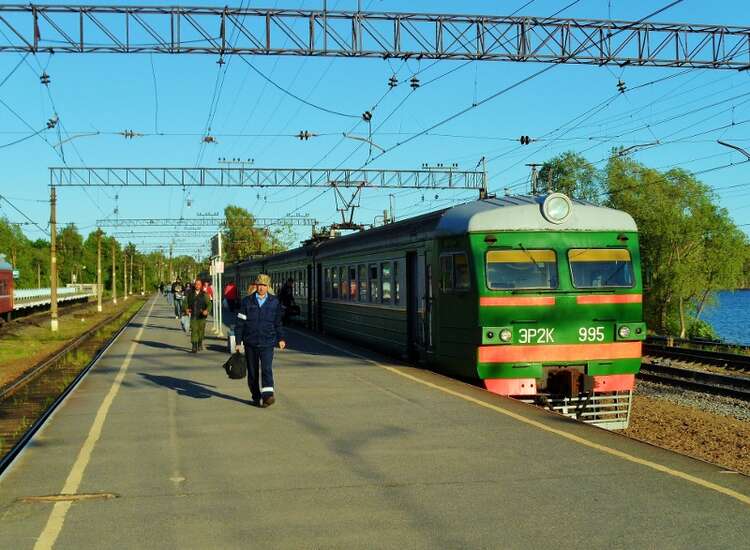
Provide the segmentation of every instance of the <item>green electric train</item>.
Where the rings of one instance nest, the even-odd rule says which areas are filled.
[[[242,293],[259,272],[270,273],[276,291],[291,278],[296,302],[300,309],[298,320],[311,329],[352,340],[452,376],[478,381],[491,392],[541,403],[564,414],[615,430],[628,426],[635,375],[640,367],[642,342],[647,334],[642,315],[642,286],[637,228],[629,214],[552,193],[545,196],[509,196],[475,201],[346,236],[313,242],[291,251],[242,262],[227,267],[224,278],[235,282]]]

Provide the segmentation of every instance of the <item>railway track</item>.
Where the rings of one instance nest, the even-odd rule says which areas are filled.
[[[720,396],[750,401],[750,378],[745,378],[714,373],[651,362],[643,362],[638,379],[665,384],[699,392]]]
[[[715,366],[721,367],[730,370],[750,372],[750,356],[724,352],[676,347],[648,343],[643,345],[643,351],[644,355],[678,360],[683,362]]]
[[[18,379],[0,389],[0,404],[29,385],[43,373],[62,360],[69,353],[76,350],[84,344],[102,328],[107,325],[127,315],[127,319],[101,346],[91,359],[75,376],[72,380],[62,391],[55,395],[50,405],[43,408],[41,413],[4,455],[0,454],[0,475],[6,469],[46,421],[86,375],[101,356],[112,344],[133,318],[140,312],[147,301],[144,301],[142,305],[128,316],[127,310],[121,311],[103,320],[69,343],[62,349],[33,368]]]

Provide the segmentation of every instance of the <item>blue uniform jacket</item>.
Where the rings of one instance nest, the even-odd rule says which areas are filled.
[[[279,341],[284,339],[284,332],[282,324],[282,308],[279,299],[269,293],[264,304],[260,308],[255,293],[243,298],[237,316],[237,321],[235,327],[235,337],[237,343],[242,342],[247,345],[262,347],[272,347],[277,345]]]

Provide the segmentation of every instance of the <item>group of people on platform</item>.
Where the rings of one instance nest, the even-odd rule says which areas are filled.
[[[231,282],[226,285],[223,292],[224,306],[236,315],[234,331],[237,352],[244,352],[247,369],[247,379],[253,405],[266,408],[275,402],[272,364],[275,346],[283,350],[286,346],[284,327],[292,316],[299,312],[294,299],[294,280],[286,280],[277,298],[271,288],[271,278],[265,274],[261,274],[248,286],[246,296],[240,300],[236,284]],[[171,285],[159,284],[160,292],[166,294],[168,302],[174,307],[175,318],[180,320],[184,330],[190,332],[191,346],[190,354],[204,349],[205,323],[212,308],[213,290],[210,282],[198,278],[184,285],[178,276]]]

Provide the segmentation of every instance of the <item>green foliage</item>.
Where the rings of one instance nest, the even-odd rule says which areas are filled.
[[[715,196],[709,187],[684,170],[678,169],[662,172],[648,168],[627,158],[612,157],[605,170],[605,179],[609,192],[609,205],[628,212],[634,217],[640,232],[641,257],[646,293],[644,312],[648,324],[658,332],[671,333],[669,319],[674,315],[677,319],[679,336],[686,337],[690,328],[689,316],[691,311],[698,320],[712,292],[717,290],[735,288],[742,283],[744,266],[748,260],[748,244],[745,236],[732,221],[726,210],[717,206]]]
[[[687,337],[693,339],[700,339],[719,340],[718,335],[710,324],[703,320],[691,318],[687,333]]]
[[[256,227],[254,217],[245,208],[230,205],[225,208],[226,228],[223,234],[224,257],[227,263],[241,261],[251,256],[262,255],[286,250],[288,245],[291,241],[290,234],[290,228],[280,228],[270,232],[267,228]]]
[[[605,190],[599,173],[593,165],[580,155],[572,152],[565,152],[544,163],[538,175],[538,184],[541,189],[549,189],[553,191],[560,192],[572,197],[597,203],[601,202]]]

